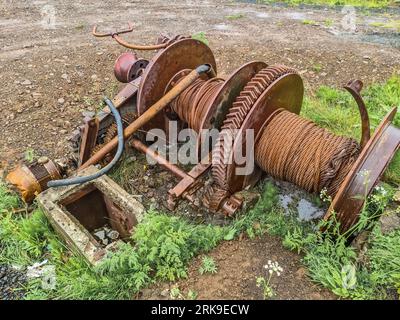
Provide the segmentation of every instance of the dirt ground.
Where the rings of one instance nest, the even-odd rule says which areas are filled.
[[[266,235],[260,239],[253,240],[247,239],[225,242],[210,254],[216,263],[219,271],[215,274],[200,274],[199,269],[202,263],[202,256],[197,257],[191,265],[189,270],[188,279],[174,283],[165,283],[156,285],[148,289],[143,290],[139,296],[140,299],[171,299],[171,288],[178,287],[183,297],[187,299],[189,290],[197,293],[197,299],[242,299],[256,299],[260,300],[264,298],[262,288],[256,287],[256,277],[262,276],[267,277],[265,266],[269,260],[278,262],[283,268],[281,276],[274,275],[270,283],[273,288],[275,295],[272,299],[297,300],[327,300],[336,299],[336,296],[327,290],[321,288],[310,281],[306,274],[306,270],[301,266],[300,257],[296,254],[284,249],[280,239]]]
[[[229,1],[180,1],[166,2],[158,0],[136,1],[54,1],[49,9],[46,1],[2,0],[0,6],[0,109],[2,113],[0,120],[0,175],[23,159],[26,151],[32,149],[37,156],[60,157],[69,153],[68,135],[81,123],[83,112],[95,110],[103,96],[116,94],[119,86],[113,75],[113,64],[118,55],[126,50],[109,38],[96,40],[90,33],[93,25],[98,23],[102,30],[124,27],[127,21],[134,22],[134,32],[124,37],[131,42],[154,43],[160,33],[186,35],[204,31],[216,58],[219,74],[224,77],[244,63],[253,60],[263,60],[270,64],[280,63],[296,68],[302,74],[309,92],[321,85],[341,86],[356,77],[367,84],[385,80],[400,69],[400,36],[396,30],[370,25],[400,19],[400,9],[392,9],[387,12],[357,12],[357,30],[353,33],[345,32],[341,23],[343,16],[340,10],[311,7],[294,8]],[[199,298],[262,298],[260,289],[255,287],[255,277],[262,274],[262,268],[268,259],[274,259],[283,265],[285,273],[276,283],[277,298],[306,299],[334,298],[330,294],[314,286],[304,273],[299,262],[300,257],[283,249],[279,240],[265,236],[261,241],[245,240],[224,243],[211,254],[218,263],[220,272],[212,276],[198,276],[198,258],[191,267],[189,280],[178,283],[182,290],[191,289],[199,293]],[[54,28],[48,29],[46,17],[42,13],[54,10]],[[157,297],[165,284],[144,293],[143,297]],[[149,59],[153,53],[139,53]]]

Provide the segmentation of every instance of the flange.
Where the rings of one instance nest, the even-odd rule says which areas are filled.
[[[213,176],[218,185],[223,188],[228,190],[232,193],[239,191],[250,185],[254,185],[260,177],[261,171],[256,165],[252,171],[237,174],[237,168],[243,168],[246,164],[239,164],[235,158],[239,150],[246,151],[246,133],[248,129],[253,130],[254,137],[256,137],[263,124],[270,115],[276,110],[280,108],[284,108],[295,113],[299,113],[302,102],[304,89],[302,79],[294,70],[281,66],[273,66],[264,69],[252,79],[241,94],[236,100],[237,104],[232,107],[226,119],[218,142],[213,151],[215,162],[212,169]],[[224,143],[224,134],[233,134],[233,142]],[[240,102],[245,102],[246,107],[241,107]],[[251,150],[254,150],[254,146],[251,146]]]
[[[263,68],[267,67],[266,63],[259,61],[255,61],[245,64],[236,70],[227,78],[223,84],[215,94],[211,103],[210,104],[206,116],[202,119],[201,128],[206,129],[216,129],[220,130],[223,122],[230,107],[236,98],[240,93],[248,82]],[[198,135],[197,148],[199,154],[202,154],[200,149],[203,141],[210,138],[207,136]],[[213,148],[214,144],[209,147]],[[209,150],[205,150],[205,152],[209,152]]]
[[[246,153],[246,130],[253,130],[255,139],[266,121],[277,109],[285,109],[295,114],[299,114],[301,109],[304,90],[302,79],[297,73],[288,73],[277,80],[272,84],[267,89],[256,102],[246,118],[236,136],[233,146],[233,150],[241,150]],[[253,186],[260,178],[262,171],[254,162],[254,169],[246,175],[237,175],[235,171],[243,165],[237,165],[232,153],[228,168],[227,175],[231,193],[244,189],[249,186]],[[254,151],[254,146],[249,149]],[[256,143],[254,138],[254,144]]]
[[[171,78],[180,71],[186,69],[194,69],[200,65],[205,64],[210,64],[216,72],[216,64],[214,56],[210,48],[202,42],[194,39],[183,39],[172,44],[165,49],[161,51],[151,60],[144,73],[140,85],[137,102],[137,106],[138,114],[141,115],[164,95],[164,91]],[[163,129],[167,129],[165,123],[164,114],[160,113],[149,123],[144,126],[145,131],[154,128]]]
[[[390,125],[397,111],[397,108],[393,108],[385,117],[381,122],[355,162],[338,191],[324,217],[327,221],[332,215],[335,212],[340,223],[340,231],[344,232],[350,229],[358,220],[366,199],[371,193],[398,149],[400,144],[400,129]]]

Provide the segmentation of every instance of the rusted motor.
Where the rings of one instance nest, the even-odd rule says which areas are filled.
[[[36,196],[48,188],[46,183],[53,180],[61,179],[62,171],[60,167],[57,164],[50,160],[45,160],[42,162],[35,162],[31,164],[27,165],[23,165],[19,166],[7,175],[6,180],[14,186],[17,191],[21,194],[23,200],[28,203],[32,202]]]

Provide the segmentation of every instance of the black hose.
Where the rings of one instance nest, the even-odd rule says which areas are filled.
[[[115,119],[117,125],[118,141],[118,146],[117,151],[114,157],[110,163],[100,170],[94,174],[86,176],[80,176],[67,179],[55,180],[49,181],[47,184],[48,187],[56,187],[72,185],[77,184],[82,184],[93,180],[107,173],[118,161],[122,154],[124,146],[124,141],[123,126],[121,117],[117,109],[114,105],[111,100],[106,97],[103,99],[110,109]]]

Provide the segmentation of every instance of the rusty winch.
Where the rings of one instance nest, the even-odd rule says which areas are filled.
[[[127,85],[111,100],[122,116],[125,137],[133,148],[152,157],[159,164],[174,174],[181,181],[169,191],[168,207],[173,210],[180,198],[195,202],[195,194],[199,189],[205,188],[200,203],[214,213],[220,212],[232,217],[242,204],[242,199],[235,193],[255,185],[265,172],[275,178],[291,182],[308,191],[318,193],[324,190],[333,199],[325,220],[335,211],[343,232],[356,223],[365,200],[361,195],[369,195],[382,175],[400,145],[400,130],[391,125],[397,109],[393,107],[371,136],[367,109],[360,94],[362,87],[361,80],[350,81],[345,87],[356,100],[361,117],[362,137],[360,143],[350,138],[337,136],[299,116],[302,104],[304,90],[302,78],[294,69],[281,65],[269,65],[260,61],[250,62],[240,67],[225,79],[218,77],[215,58],[210,48],[202,42],[189,37],[160,37],[154,45],[133,45],[122,39],[121,34],[132,31],[132,24],[129,29],[113,33],[98,33],[96,26],[92,33],[98,37],[110,36],[123,46],[135,50],[159,50],[151,60],[142,59],[134,52],[124,53],[116,61],[114,69],[116,78]],[[205,157],[199,157],[199,162],[188,173],[150,148],[133,134],[139,130],[161,129],[168,131],[170,121],[177,121],[179,129],[187,127],[199,133],[205,130],[215,129],[220,131],[215,143],[211,144]],[[75,140],[79,143],[79,171],[93,164],[105,164],[112,158],[118,144],[117,129],[107,106],[98,116],[86,120]],[[235,154],[244,150],[254,150],[255,169],[236,174],[245,165],[236,159]],[[199,134],[197,145],[198,151],[202,148],[204,141]],[[209,173],[212,183],[204,185],[204,178]],[[254,140],[245,139],[250,129]],[[368,185],[364,184],[367,173]],[[248,141],[255,145],[247,146]]]

